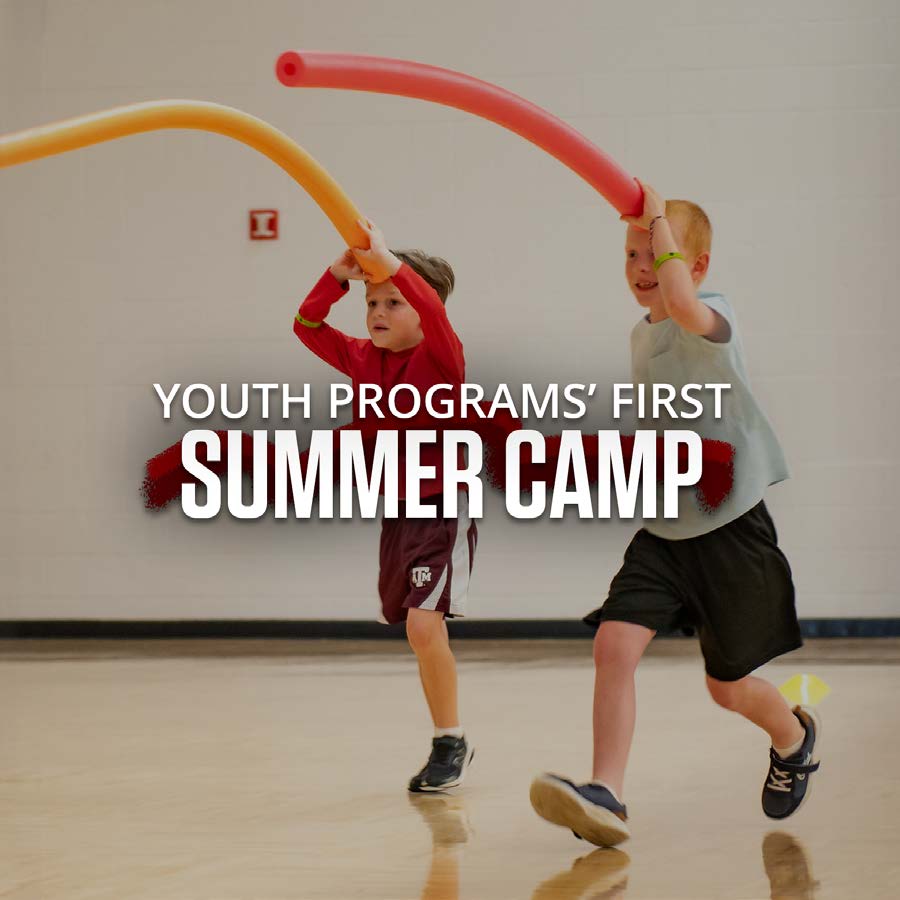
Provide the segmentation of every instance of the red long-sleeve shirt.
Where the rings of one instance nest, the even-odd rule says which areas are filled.
[[[462,344],[449,322],[444,305],[435,291],[417,273],[404,263],[390,279],[419,316],[424,339],[413,348],[396,352],[376,347],[370,338],[352,338],[324,322],[332,305],[348,291],[327,269],[301,305],[293,327],[298,338],[320,358],[351,378],[354,390],[354,419],[359,417],[359,385],[363,383],[378,384],[383,390],[382,408],[387,412],[387,394],[397,384],[411,384],[418,390],[423,402],[428,389],[437,384],[450,384],[454,389],[449,395],[458,410],[460,397],[459,385],[465,380],[465,362]],[[435,444],[421,447],[420,465],[436,467],[436,478],[421,480],[420,495],[424,498],[442,492],[442,446]],[[401,442],[399,479],[400,497],[405,497],[405,460]],[[405,392],[398,397],[400,411],[410,411],[411,398]],[[303,323],[301,319],[320,325],[313,326]]]

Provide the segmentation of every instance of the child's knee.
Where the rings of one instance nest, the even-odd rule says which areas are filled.
[[[594,664],[598,668],[613,669],[634,672],[653,633],[643,627],[624,622],[610,621],[601,623],[594,640],[593,651]]]
[[[436,641],[443,640],[446,634],[442,614],[434,611],[411,609],[406,620],[406,633],[409,644],[417,654],[428,650]]]
[[[706,681],[708,690],[712,698],[718,705],[727,710],[736,711],[740,708],[744,684],[743,680],[726,682],[715,679],[707,674]]]

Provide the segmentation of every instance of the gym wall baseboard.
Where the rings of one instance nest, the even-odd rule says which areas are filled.
[[[356,639],[387,640],[404,638],[404,629],[366,620],[145,620],[42,619],[38,620],[0,620],[0,639],[96,639],[143,640],[166,639]],[[578,619],[494,620],[450,620],[449,625],[452,637],[462,639],[589,639],[593,632]],[[801,620],[802,635],[811,638],[873,638],[900,637],[900,617],[886,618],[814,618]]]

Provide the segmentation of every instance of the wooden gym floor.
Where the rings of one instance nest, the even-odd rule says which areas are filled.
[[[638,671],[638,724],[626,791],[633,837],[618,850],[597,850],[535,817],[527,800],[530,778],[546,768],[583,780],[589,772],[592,673],[589,641],[458,641],[463,722],[477,751],[466,785],[454,795],[410,799],[404,785],[428,754],[430,731],[412,656],[401,642],[275,641],[88,642],[0,641],[0,898],[19,900],[168,900],[404,898],[541,898],[627,898],[633,900],[896,898],[900,881],[900,640],[818,641],[760,672],[779,684],[798,671],[819,674],[834,690],[821,708],[824,721],[822,763],[806,807],[780,825],[763,817],[758,799],[767,765],[767,740],[751,726],[714,706],[704,693],[701,661],[691,641],[656,641]]]

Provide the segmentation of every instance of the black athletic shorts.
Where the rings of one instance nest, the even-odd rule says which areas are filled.
[[[708,533],[683,540],[666,540],[643,529],[636,533],[626,551],[622,567],[612,581],[606,603],[583,620],[594,629],[608,619],[638,624],[660,633],[680,631],[698,634],[708,675],[720,681],[738,680],[768,661],[802,645],[790,565],[777,544],[777,532],[763,501],[731,522]]]

